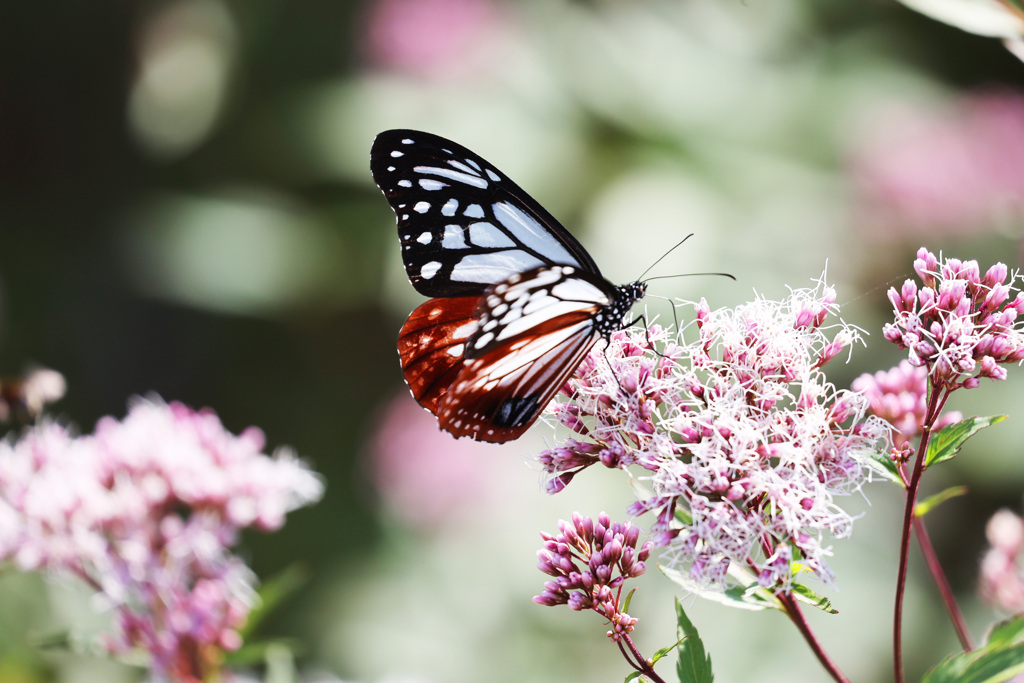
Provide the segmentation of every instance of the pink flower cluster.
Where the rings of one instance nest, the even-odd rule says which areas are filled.
[[[719,589],[728,587],[727,572],[733,564],[756,574],[762,586],[773,589],[788,588],[797,562],[827,582],[833,577],[824,559],[830,554],[824,538],[849,535],[853,519],[834,502],[834,497],[856,490],[867,477],[869,457],[888,436],[888,425],[876,418],[863,419],[868,400],[853,392],[838,390],[826,380],[821,368],[858,338],[857,332],[840,321],[826,334],[825,320],[836,311],[834,291],[821,282],[816,288],[793,290],[787,299],[777,303],[760,298],[735,309],[710,310],[703,300],[695,306],[699,338],[687,345],[677,344],[661,330],[630,330],[614,334],[606,351],[599,349],[580,368],[567,389],[573,402],[554,407],[556,418],[586,440],[571,439],[539,456],[557,491],[581,469],[595,463],[622,468],[636,463],[647,470],[653,494],[633,505],[631,513],[657,512],[652,529],[656,545],[667,546],[665,557],[674,565],[689,565],[691,580]],[[664,349],[655,354],[647,338]]]
[[[559,522],[560,535],[552,535],[542,532],[545,549],[538,551],[540,571],[555,578],[545,583],[545,590],[533,599],[538,604],[550,606],[565,604],[575,611],[592,610],[604,616],[613,627],[606,635],[616,642],[633,631],[637,620],[622,611],[622,588],[626,580],[643,575],[652,544],[648,541],[637,551],[640,529],[628,523],[611,522],[606,513],[601,513],[596,521],[574,512],[571,524],[563,520]]]
[[[1014,298],[1010,300],[1017,275],[1009,276],[1007,267],[1001,263],[994,264],[982,277],[977,261],[940,260],[923,246],[918,252],[913,266],[923,285],[920,289],[913,280],[906,280],[900,291],[891,287],[888,294],[895,311],[895,322],[884,325],[883,332],[886,339],[909,351],[909,360],[912,365],[926,367],[929,376],[936,387],[948,389],[977,387],[981,378],[1005,379],[1006,371],[1000,364],[1024,361],[1024,329],[1016,319],[1024,310],[1024,292],[1017,290]]]
[[[1024,611],[1024,564],[1021,557],[1024,552],[1024,520],[1009,510],[1004,509],[997,512],[989,521],[986,527],[986,536],[991,546],[982,560],[979,578],[979,593],[983,600],[1009,613],[1018,614]]]
[[[104,417],[91,435],[75,437],[59,424],[47,423],[35,427],[16,442],[0,442],[0,560],[11,560],[22,570],[43,570],[76,576],[95,588],[115,611],[121,631],[105,643],[111,653],[121,655],[139,648],[148,654],[153,675],[174,680],[207,680],[216,670],[224,651],[237,649],[241,644],[239,633],[255,601],[253,573],[230,549],[243,527],[270,531],[282,526],[286,512],[315,501],[323,494],[321,481],[291,454],[263,455],[264,436],[254,427],[237,436],[226,431],[213,411],[195,411],[183,405],[138,400],[123,421]]]
[[[887,371],[879,371],[873,374],[864,374],[854,380],[851,386],[853,390],[861,393],[868,399],[870,412],[890,423],[906,441],[921,433],[926,415],[927,387],[927,369],[922,366],[914,366],[908,360],[903,360],[896,366]],[[934,430],[962,420],[962,415],[958,412],[952,411],[943,414],[935,423]]]

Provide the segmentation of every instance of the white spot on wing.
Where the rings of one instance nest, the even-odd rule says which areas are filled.
[[[420,274],[423,279],[431,279],[437,273],[441,266],[441,263],[437,261],[431,261],[424,264],[421,268]]]
[[[530,255],[519,250],[508,250],[510,251],[485,254],[468,254],[462,258],[453,270],[452,279],[457,281],[483,283],[498,283],[508,279],[515,273],[544,265],[541,261]]]
[[[448,184],[436,180],[430,179],[420,179],[419,184],[424,190],[431,191],[441,189],[448,186]]]
[[[557,284],[552,288],[551,292],[554,296],[564,300],[572,300],[588,302],[592,302],[603,306],[612,303],[607,294],[589,282],[578,278],[568,278]]]
[[[461,357],[464,351],[464,344],[460,344],[453,346],[449,347],[447,351],[448,354],[454,357]]]
[[[544,255],[557,263],[580,265],[577,261],[550,232],[533,218],[516,207],[506,202],[494,203],[492,209],[498,221],[526,246]]]
[[[464,232],[460,225],[450,224],[445,226],[442,242],[442,247],[450,249],[459,249],[468,248],[469,245],[466,244]]]
[[[404,155],[402,152],[395,150],[390,153],[390,156],[394,158],[402,157]]]
[[[413,169],[418,173],[426,175],[435,175],[440,176],[452,181],[483,189],[488,186],[488,181],[477,176],[451,169],[429,166],[417,166]]]
[[[487,169],[486,172],[487,175],[492,181],[497,182],[501,180],[500,176],[499,176],[490,169]]]
[[[474,320],[471,320],[466,323],[458,327],[452,334],[453,338],[465,339],[472,335],[476,330],[478,326],[478,321]]]
[[[402,144],[413,144],[414,140],[410,138],[406,138],[402,140]]]
[[[417,237],[416,241],[424,245],[430,243],[432,237],[431,233],[428,231],[422,233]]]
[[[399,181],[398,181],[397,185],[401,187],[405,187],[407,188],[412,186],[412,182],[410,180],[404,179]]]
[[[442,215],[449,217],[454,216],[459,205],[458,199],[451,198],[442,206],[441,211]]]
[[[425,201],[419,201],[412,209],[418,213],[426,213],[430,208],[430,203]]]
[[[483,348],[494,339],[494,334],[491,332],[486,332],[475,340],[474,345],[477,349]]]
[[[466,216],[472,218],[484,218],[484,212],[482,208],[479,204],[472,204],[467,206],[463,213]]]
[[[455,168],[473,175],[479,176],[479,167],[475,165],[471,166],[467,165],[472,161],[462,162],[454,159],[447,162]]]
[[[474,246],[493,248],[496,247],[513,247],[517,246],[515,242],[503,232],[491,223],[487,222],[478,222],[469,225],[469,238]]]

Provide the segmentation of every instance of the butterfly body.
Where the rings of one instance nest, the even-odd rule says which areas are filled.
[[[396,214],[404,264],[411,283],[421,293],[432,298],[413,311],[399,335],[398,348],[404,375],[417,402],[436,415],[441,427],[454,435],[500,443],[519,437],[535,420],[596,343],[622,327],[632,305],[645,294],[645,283],[616,286],[605,279],[584,247],[539,204],[488,162],[458,144],[431,134],[406,129],[381,132],[371,150],[371,172]]]

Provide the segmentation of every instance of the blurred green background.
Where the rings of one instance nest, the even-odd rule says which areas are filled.
[[[6,2],[0,17],[0,374],[13,375],[35,362],[63,372],[70,390],[51,413],[89,432],[100,415],[123,416],[129,396],[148,393],[216,410],[231,431],[259,425],[272,445],[291,445],[327,479],[325,500],[295,514],[276,535],[247,535],[242,553],[264,579],[297,562],[310,570],[310,582],[262,628],[261,636],[295,638],[304,675],[371,682],[614,681],[628,673],[597,616],[533,605],[544,578],[534,567],[539,535],[576,510],[622,519],[630,495],[623,476],[590,470],[559,496],[545,496],[530,457],[554,437],[547,425],[502,448],[453,441],[407,396],[393,344],[404,317],[420,300],[404,278],[392,214],[368,174],[369,147],[376,132],[393,127],[419,128],[450,137],[495,163],[573,229],[615,283],[633,279],[686,233],[696,234],[651,274],[727,270],[739,279],[696,277],[654,282],[651,294],[707,299],[714,308],[808,284],[827,267],[847,320],[871,333],[849,364],[832,369],[836,384],[895,364],[901,355],[880,337],[889,310],[884,287],[908,276],[916,247],[1020,267],[1024,204],[1024,66],[994,41],[970,36],[882,0],[640,0],[499,2],[495,0],[205,0],[61,2]],[[960,393],[964,414],[1010,413],[1012,418],[972,442],[969,453],[928,481],[929,491],[965,480],[972,490],[928,518],[977,637],[994,614],[972,597],[985,520],[1001,505],[1019,510],[1024,482],[1024,415],[1018,413],[1022,372],[1013,367],[1009,382]],[[864,513],[852,539],[835,546],[837,616],[811,615],[826,646],[854,681],[887,680],[900,499],[895,489],[876,483],[849,502]],[[34,635],[95,624],[81,587],[6,572],[0,575],[0,681],[132,681],[135,671],[79,655],[37,652],[26,644]],[[687,604],[724,681],[826,680],[798,634],[779,614],[748,614],[690,600]],[[915,552],[907,606],[907,656],[911,680],[957,645]],[[672,585],[654,570],[642,579],[630,613],[640,618],[638,641],[647,654],[674,641]],[[650,313],[669,317],[668,304],[647,299]]]

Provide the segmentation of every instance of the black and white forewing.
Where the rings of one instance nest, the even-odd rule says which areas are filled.
[[[600,277],[599,269],[580,243],[528,194],[491,164],[459,144],[429,133],[408,130],[389,130],[378,135],[371,150],[371,172],[397,216],[403,259],[410,281],[419,292],[432,298],[482,294],[489,288],[513,276],[541,266],[567,265]]]

